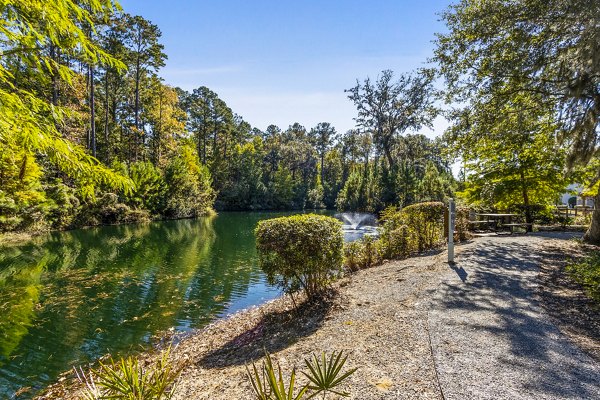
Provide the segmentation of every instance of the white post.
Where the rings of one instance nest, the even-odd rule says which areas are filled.
[[[455,203],[453,199],[449,199],[448,212],[449,212],[448,219],[448,263],[454,263],[454,238],[453,238],[455,226],[455,220],[456,214]]]

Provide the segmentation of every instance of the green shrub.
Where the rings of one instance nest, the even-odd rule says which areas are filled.
[[[389,259],[400,258],[405,258],[417,250],[414,232],[406,225],[402,225],[394,229],[385,231],[384,231],[379,239],[383,249],[385,258]]]
[[[458,242],[467,240],[471,238],[469,222],[471,209],[468,207],[461,207],[456,208],[455,233],[454,241]]]
[[[348,270],[353,271],[381,264],[384,259],[395,259],[408,257],[411,253],[428,250],[443,242],[445,205],[440,202],[417,203],[400,210],[396,207],[389,207],[381,213],[380,220],[382,227],[380,237],[376,240],[367,235],[361,240],[346,244],[344,248],[344,265]],[[459,231],[459,236],[467,236],[466,232]],[[468,211],[466,216],[468,220]]]
[[[399,210],[395,207],[391,207],[383,211],[381,217],[382,225],[382,239],[385,245],[392,247],[386,249],[385,254],[392,257],[405,256],[414,251],[424,251],[432,248],[439,244],[443,239],[444,227],[444,214],[446,210],[446,206],[440,202],[426,202],[411,205]],[[406,240],[401,237],[406,235]]]
[[[357,271],[362,268],[364,268],[363,257],[364,251],[364,247],[361,241],[353,241],[344,245],[344,265],[348,270],[353,271]]]
[[[135,162],[129,168],[129,175],[133,183],[133,188],[126,196],[127,201],[135,207],[147,210],[153,214],[159,214],[164,210],[165,194],[167,189],[166,184],[158,168],[149,162]]]
[[[567,270],[577,282],[583,285],[589,295],[596,300],[600,302],[600,251],[593,251],[591,254],[579,261],[571,264],[567,266]]]
[[[308,379],[309,383],[299,388],[298,393],[294,394],[296,383],[296,368],[292,370],[287,385],[279,364],[277,364],[277,372],[274,366],[271,357],[268,352],[260,370],[253,362],[252,371],[246,366],[247,375],[252,385],[256,400],[302,400],[306,395],[310,399],[322,394],[324,399],[327,393],[348,398],[349,394],[336,388],[356,371],[356,367],[342,373],[347,358],[342,351],[338,352],[333,351],[329,357],[323,352],[319,358],[314,353],[310,360],[305,359],[305,364],[308,372],[301,371],[303,375]]]
[[[96,203],[91,203],[83,209],[78,222],[82,225],[91,226],[105,224],[114,224],[138,222],[151,220],[149,212],[145,210],[133,209],[125,204],[119,202],[119,197],[113,193],[104,193],[97,198]]]
[[[172,398],[175,388],[175,382],[183,367],[183,363],[175,364],[169,360],[170,347],[161,356],[158,360],[151,364],[146,366],[141,365],[137,358],[131,356],[117,361],[111,358],[107,364],[101,362],[99,368],[91,370],[87,376],[82,369],[75,371],[78,378],[85,386],[85,398],[89,400],[112,399],[135,400],[159,400]]]
[[[443,224],[444,219],[443,217],[446,207],[442,202],[426,202],[411,205],[404,208],[400,211],[400,220],[414,232],[418,251],[421,252],[433,248],[443,240],[444,227]]]
[[[552,224],[557,222],[553,212],[554,206],[543,204],[531,204],[528,206],[521,204],[517,204],[519,205],[515,205],[515,209],[520,215],[525,216],[528,210],[531,217],[531,222],[533,222],[545,225]]]
[[[276,284],[289,293],[302,289],[309,298],[318,295],[328,284],[332,276],[340,271],[342,263],[343,235],[341,222],[331,217],[312,214],[289,216],[260,221],[256,229],[257,247],[260,265],[271,284]]]
[[[65,229],[73,226],[76,217],[80,207],[80,202],[76,194],[76,190],[75,189],[64,184],[61,179],[58,178],[45,185],[44,189],[49,199],[53,201],[53,205],[47,217],[53,229]]]
[[[355,271],[377,265],[382,264],[385,255],[383,243],[380,239],[375,239],[370,236],[365,236],[359,240],[344,245],[344,266],[351,271]]]
[[[182,218],[193,217],[210,214],[214,203],[216,194],[211,186],[211,178],[209,170],[206,166],[199,163],[198,158],[193,150],[188,146],[184,146],[180,150],[178,155],[172,158],[166,166],[165,175],[165,179],[168,189],[166,194],[164,214],[168,217],[173,218]]]

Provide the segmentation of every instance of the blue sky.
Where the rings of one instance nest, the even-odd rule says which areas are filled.
[[[254,126],[264,130],[271,123],[284,129],[296,121],[309,128],[323,121],[331,122],[340,133],[353,128],[356,110],[343,91],[368,76],[375,78],[383,69],[391,69],[397,73],[406,72],[424,65],[432,53],[434,33],[445,30],[437,14],[448,6],[449,0],[408,1],[404,0],[336,1],[237,0],[193,1],[121,0],[125,12],[143,16],[159,26],[168,59],[160,74],[168,84],[190,90],[204,85],[213,90],[237,113]],[[447,125],[441,118],[435,121],[433,130],[422,130],[430,137],[441,134]]]

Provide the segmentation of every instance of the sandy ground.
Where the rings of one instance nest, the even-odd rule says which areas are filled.
[[[295,311],[289,298],[283,298],[237,314],[179,342],[173,352],[174,357],[186,364],[179,381],[174,399],[252,399],[252,391],[245,372],[245,365],[260,361],[266,349],[288,373],[294,366],[303,370],[303,360],[315,352],[342,350],[348,355],[347,368],[359,367],[344,386],[353,399],[404,399],[537,398],[542,399],[575,398],[600,398],[600,366],[576,345],[587,341],[592,352],[600,342],[596,331],[583,328],[576,334],[557,328],[569,312],[549,312],[542,304],[552,304],[551,311],[574,305],[563,300],[553,303],[541,293],[558,291],[562,286],[557,283],[548,291],[553,274],[564,266],[565,253],[575,245],[560,234],[553,234],[560,239],[548,239],[530,235],[480,238],[457,247],[456,266],[448,266],[445,252],[435,252],[361,271],[336,283],[334,297],[317,305],[302,305]],[[76,398],[76,390],[68,389],[68,379],[53,387],[42,399]],[[600,320],[595,308],[583,313]],[[573,286],[570,298],[582,291]]]

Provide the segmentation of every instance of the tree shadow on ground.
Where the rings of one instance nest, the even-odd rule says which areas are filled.
[[[274,353],[282,350],[297,342],[301,338],[309,336],[320,328],[333,306],[336,293],[332,289],[330,292],[318,299],[311,301],[305,301],[299,304],[294,309],[269,313],[264,315],[262,319],[252,328],[234,338],[219,348],[207,353],[197,364],[205,368],[221,368],[239,365],[244,365],[257,360],[264,356],[265,352]]]
[[[540,275],[541,285],[540,295],[546,312],[553,317],[561,329],[576,337],[577,343],[589,353],[596,361],[600,363],[600,302],[594,300],[587,295],[582,285],[574,280],[566,270],[568,264],[580,261],[586,254],[577,252],[566,257],[559,247],[553,244],[548,246],[548,262],[541,265]],[[581,249],[587,251],[599,251],[598,247],[587,245]]]
[[[461,332],[487,331],[493,337],[504,338],[509,345],[507,354],[496,354],[496,361],[508,370],[522,369],[524,373],[534,371],[523,384],[523,389],[541,396],[569,396],[576,392],[584,398],[593,398],[600,383],[598,369],[584,356],[572,354],[572,347],[566,345],[570,342],[562,337],[557,329],[543,314],[537,293],[539,267],[561,256],[560,249],[541,248],[533,244],[524,244],[509,237],[484,239],[476,246],[465,249],[453,269],[463,271],[458,275],[462,280],[444,282],[441,289],[442,301],[438,306],[444,311],[442,318],[448,325],[457,324],[453,318],[463,318]],[[561,363],[563,368],[558,368],[552,364]],[[469,279],[462,279],[468,275]]]

